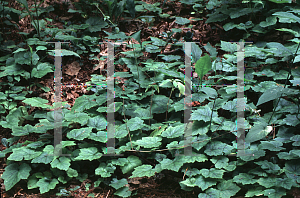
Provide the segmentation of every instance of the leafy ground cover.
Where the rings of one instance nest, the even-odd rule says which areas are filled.
[[[118,1],[32,1],[18,0],[14,1],[1,1],[0,9],[2,29],[1,39],[0,96],[1,179],[2,183],[1,192],[3,197],[195,197],[203,198],[211,197],[299,197],[300,170],[299,159],[299,126],[300,122],[299,109],[300,54],[299,49],[299,2],[290,0],[246,1],[187,0],[141,1],[126,0]],[[115,84],[115,152],[124,156],[106,156],[107,130],[107,89],[103,85],[107,85],[107,68],[108,54],[107,41],[124,43],[114,48]],[[53,153],[55,120],[54,107],[55,86],[54,77],[54,67],[55,44],[56,40],[62,42],[62,83],[61,97],[63,102],[62,152],[71,156],[46,156]],[[238,117],[237,88],[238,77],[237,45],[229,41],[252,42],[245,44],[244,74],[244,102],[245,156],[236,156],[237,148],[236,136],[240,136],[237,130]],[[191,103],[185,104],[185,42],[191,42],[192,84],[205,86],[193,86]],[[189,136],[193,155],[186,155],[185,148],[186,129],[192,131]],[[191,108],[191,125],[185,124],[184,110]]]

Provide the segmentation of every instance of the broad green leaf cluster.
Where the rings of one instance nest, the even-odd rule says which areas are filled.
[[[17,0],[26,9],[22,11],[10,8],[5,4],[0,7],[9,18],[14,20],[16,12],[22,18],[29,14],[31,22],[37,33],[28,38],[26,33],[19,32],[24,38],[23,42],[5,41],[0,36],[5,55],[0,57],[0,72],[1,82],[0,103],[1,127],[11,131],[11,137],[0,140],[6,149],[0,152],[0,158],[7,158],[7,165],[2,177],[7,192],[22,180],[26,180],[28,189],[39,189],[40,193],[53,192],[67,197],[73,189],[63,189],[74,179],[82,183],[88,178],[93,179],[93,187],[104,185],[114,187],[114,195],[121,197],[133,196],[128,179],[140,177],[156,177],[157,174],[171,171],[181,173],[184,179],[178,182],[182,190],[198,192],[198,197],[231,197],[239,195],[247,197],[264,196],[271,198],[283,197],[293,188],[299,188],[300,180],[299,149],[300,143],[300,110],[299,99],[300,69],[297,65],[300,59],[298,26],[289,24],[299,24],[299,5],[292,6],[292,1],[227,1],[210,0],[206,4],[199,0],[180,0],[181,6],[191,6],[196,13],[210,12],[206,23],[225,21],[224,30],[229,31],[236,28],[245,32],[240,41],[255,33],[266,34],[272,31],[286,32],[294,37],[286,43],[263,41],[245,45],[244,56],[244,80],[237,77],[238,44],[222,40],[214,47],[209,43],[204,45],[192,43],[190,52],[192,76],[196,73],[198,77],[192,77],[192,101],[194,105],[186,104],[185,94],[187,89],[185,67],[185,44],[175,39],[173,35],[183,30],[177,29],[163,33],[158,37],[151,37],[146,41],[142,41],[142,30],[138,30],[130,35],[124,33],[119,27],[121,17],[134,18],[140,23],[151,25],[156,19],[155,15],[172,18],[176,24],[188,26],[191,22],[187,18],[176,16],[166,16],[162,8],[176,3],[166,1],[150,4],[140,1],[125,0],[119,1],[105,1],[100,5],[85,0],[74,3],[75,9],[69,9],[68,13],[78,13],[80,20],[77,24],[65,21],[64,29],[50,27],[44,23],[51,20],[45,16],[54,9],[51,4],[45,9],[36,4],[32,8],[28,7],[27,1]],[[114,108],[107,107],[107,76],[94,74],[86,84],[88,93],[76,98],[75,103],[71,108],[65,101],[62,107],[62,141],[58,146],[65,156],[54,156],[54,132],[57,116],[45,97],[33,95],[30,87],[36,86],[43,94],[51,90],[39,84],[38,80],[54,72],[53,56],[57,56],[54,44],[45,42],[53,39],[63,42],[70,42],[70,45],[62,44],[61,59],[80,60],[86,56],[91,60],[103,61],[107,56],[99,58],[99,42],[110,39],[117,41],[129,41],[133,38],[139,44],[128,44],[125,52],[116,47],[114,52],[120,56],[113,64],[129,69],[125,72],[115,72]],[[109,109],[114,109],[115,120],[114,124],[115,156],[110,155],[106,144],[109,136],[107,129],[107,113],[113,113]],[[237,98],[237,83],[239,79],[244,81],[244,90],[243,105]],[[242,136],[237,129],[242,127],[245,132],[244,150],[238,150],[239,146],[236,138]],[[241,104],[244,108],[244,118],[241,126],[236,110]],[[162,53],[170,43],[176,54],[166,54]],[[18,142],[22,138],[31,136],[37,137],[35,141]],[[191,108],[190,123],[185,123],[186,118],[185,111]],[[102,39],[97,35],[101,32],[107,35]],[[194,34],[189,34],[184,39],[192,39]],[[260,12],[262,18],[253,20]],[[225,52],[222,57],[218,56],[219,51]],[[8,19],[8,25],[15,27]],[[188,145],[191,152],[186,154]],[[240,23],[235,23],[235,19],[239,19]],[[232,22],[225,22],[230,18]],[[114,30],[108,31],[111,26]]]

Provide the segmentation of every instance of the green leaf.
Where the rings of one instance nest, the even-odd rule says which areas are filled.
[[[88,138],[98,142],[106,143],[107,141],[107,132],[102,131],[98,131],[95,135],[95,133],[90,133],[89,137]],[[127,131],[126,130],[126,134],[125,136],[127,135]]]
[[[144,122],[143,120],[137,117],[135,118],[131,118],[127,123],[128,127],[130,131],[134,131],[140,129],[144,126],[143,122]]]
[[[47,53],[52,56],[74,56],[74,55],[80,58],[81,58],[78,54],[74,52],[69,50],[61,49],[62,50],[58,50],[56,51],[61,51],[61,53],[59,54],[55,54],[56,50],[48,50],[48,51]]]
[[[16,0],[20,3],[23,4],[25,8],[29,15],[29,13],[30,13],[27,1],[25,0]]]
[[[289,114],[285,116],[287,117],[283,119],[283,122],[287,125],[296,127],[294,126],[296,126],[300,123],[299,119],[299,115],[297,118],[297,115],[293,115]]]
[[[50,190],[55,188],[55,186],[60,182],[56,179],[53,179],[43,178],[41,179],[37,182],[37,186],[39,186],[40,193],[42,194],[47,192],[50,191]]]
[[[210,58],[209,55],[206,54],[205,56],[200,58],[196,63],[195,66],[195,70],[201,80],[202,80],[202,77],[209,72],[212,68],[212,63]]]
[[[90,17],[90,18],[86,20],[86,24],[90,25],[89,26],[88,30],[91,32],[98,32],[102,30],[100,29],[107,27],[108,23],[103,20],[102,18],[98,17]]]
[[[218,14],[214,13],[212,14],[210,14],[206,15],[210,17],[206,20],[205,24],[206,23],[207,25],[207,23],[218,22],[226,20],[228,17],[229,16],[221,13]]]
[[[276,187],[274,188],[276,189],[267,189],[263,191],[263,193],[264,195],[270,197],[268,198],[272,198],[283,197],[285,194],[286,196],[286,192],[285,189],[278,187],[280,188]]]
[[[261,139],[268,135],[271,132],[272,128],[272,127],[267,125],[267,123],[263,122],[258,123],[260,124],[255,123],[254,125],[255,126],[251,128],[247,134],[245,141],[250,143]]]
[[[146,177],[151,177],[155,175],[155,170],[154,168],[153,170],[151,165],[143,165],[139,166],[134,168],[136,169],[132,172],[132,176],[128,177],[130,178],[141,177],[148,176]]]
[[[87,127],[88,126],[94,128],[98,129],[96,130],[101,130],[106,129],[107,123],[107,122],[104,116],[100,115],[98,116],[96,116],[88,119]]]
[[[95,106],[100,105],[106,102],[106,98],[104,98],[105,96],[102,98],[98,97],[94,95],[85,95],[78,97],[75,101],[75,103],[71,109],[72,112],[76,111],[77,112],[81,112],[85,110],[87,110]],[[101,102],[95,101],[97,99],[101,100]]]
[[[179,24],[180,25],[184,25],[190,23],[190,20],[186,18],[178,17],[176,17],[176,19],[175,23]]]
[[[173,100],[171,99],[169,100],[169,98],[163,95],[154,95],[153,98],[152,102],[153,101],[152,105],[153,104],[151,109],[151,113],[157,113],[157,114],[166,112],[167,109],[167,105],[169,101],[169,106],[173,103]]]
[[[70,112],[65,114],[65,119],[68,121],[80,123],[82,125],[88,124],[87,123],[88,119],[90,118],[88,114],[86,113],[78,113]],[[90,127],[91,129],[93,128],[91,127]]]
[[[92,127],[84,127],[86,128],[74,129],[67,133],[67,137],[70,138],[72,138],[78,140],[82,140],[89,137],[92,131]]]
[[[265,81],[261,82],[258,84],[254,86],[251,86],[251,90],[252,89],[256,92],[265,92],[270,89],[273,88],[278,87],[278,85],[276,85],[277,83],[273,81]]]
[[[67,171],[69,168],[71,164],[70,161],[71,163],[71,159],[70,159],[66,157],[62,156],[60,157],[55,159],[50,163],[52,168],[58,168],[58,169]]]
[[[132,58],[144,56],[144,54],[139,50],[133,50],[135,51],[131,51],[121,52],[121,53],[126,55],[127,57],[131,57]]]
[[[219,156],[221,157],[214,157],[211,159],[210,159],[215,165],[215,167],[219,169],[224,168],[229,165],[228,163],[229,159],[228,158],[224,156]]]
[[[68,177],[77,177],[78,175],[78,174],[77,170],[70,168],[67,170],[67,173]]]
[[[241,16],[246,15],[255,11],[256,10],[258,9],[252,8],[229,8],[229,14],[231,19],[237,18]]]
[[[292,34],[296,37],[300,37],[300,32],[299,31],[295,31],[291,29],[283,28],[279,28],[281,29],[275,29],[277,30],[285,32],[288,32]],[[289,41],[295,41],[297,42],[295,43],[300,43],[296,41],[298,41],[297,39],[294,39]]]
[[[126,0],[126,7],[130,14],[132,18],[135,18],[135,13],[136,13],[134,0]]]
[[[292,137],[291,136],[290,140],[295,141],[292,145],[295,146],[300,146],[300,135],[296,135]]]
[[[279,4],[288,3],[292,3],[292,0],[269,0],[269,1]]]
[[[43,176],[44,175],[40,172],[36,173],[33,174],[33,175],[28,178],[28,182],[27,185],[28,189],[33,189],[39,187],[37,186],[38,178],[42,178]]]
[[[261,23],[259,25],[264,28],[270,26],[275,25],[277,21],[277,17],[275,16],[270,16],[266,18],[266,21],[259,22]]]
[[[280,169],[281,171],[280,167],[276,164],[271,163],[273,162],[268,162],[267,160],[263,160],[265,161],[253,162],[261,166],[261,168],[265,170],[266,172],[271,174],[275,174],[279,173]]]
[[[163,131],[169,126],[167,125],[161,125],[163,126],[159,126],[161,127],[156,129],[150,134],[150,137],[155,137],[160,136]]]
[[[266,152],[257,148],[259,147],[256,145],[251,145],[250,148],[245,149],[245,154],[247,155],[241,155],[240,158],[244,161],[252,161],[259,158],[263,156],[265,156],[265,154]]]
[[[131,196],[131,192],[132,193],[129,189],[129,187],[123,187],[119,189],[113,194],[116,195],[117,195],[121,197],[127,197]]]
[[[237,45],[236,43],[232,43],[224,41],[221,41],[221,49],[227,52],[231,52],[232,53],[236,51],[237,49]]]
[[[30,174],[31,168],[27,163],[22,163],[19,167],[18,163],[10,163],[5,169],[5,170],[2,176],[2,179],[4,179],[5,190],[7,191],[9,190],[13,187],[22,179],[26,179],[28,178]]]
[[[154,117],[152,116],[150,117],[150,113],[149,109],[139,108],[135,110],[134,113],[137,113],[141,119],[149,119],[150,118],[150,119]]]
[[[104,30],[104,31],[108,36],[109,34],[109,36],[105,38],[112,39],[119,39],[124,40],[131,37],[127,36],[126,35],[124,32],[115,33],[111,33]]]
[[[300,62],[300,55],[298,55],[294,58],[294,62],[292,63],[295,63]]]
[[[180,182],[180,183],[185,185],[189,187],[193,187],[197,186],[203,190],[201,191],[203,191],[212,186],[216,184],[217,182],[213,180],[208,178],[204,178],[203,176],[199,175],[198,176],[194,178],[192,177]]]
[[[173,85],[178,88],[180,92],[179,96],[180,98],[180,96],[185,94],[185,87],[182,83],[177,81],[173,81]]]
[[[142,161],[136,156],[130,155],[132,156],[130,156],[127,158],[125,164],[120,167],[122,171],[123,174],[129,173],[131,171],[136,167],[142,165]],[[120,158],[119,159],[120,161]]]
[[[142,44],[141,41],[140,37],[141,35],[141,30],[137,31],[139,32],[134,33],[131,37],[137,41],[138,41],[138,43]]]
[[[159,47],[158,46],[150,45],[146,45],[145,48],[146,52],[153,53],[157,53],[161,51]]]
[[[2,145],[8,148],[10,146],[6,138],[2,138],[1,141]]]
[[[44,152],[40,155],[34,158],[31,162],[32,163],[39,163],[48,164],[52,162],[54,158],[55,157],[48,154],[52,154],[53,156],[54,150],[54,149],[52,145],[48,145],[48,146],[52,146],[52,152],[48,150],[47,149],[46,152],[44,148]]]
[[[95,173],[96,175],[100,175],[102,177],[111,177],[111,174],[113,174],[116,168],[116,167],[109,163],[110,164],[102,163],[101,163],[98,168],[95,169]]]
[[[39,20],[35,20],[31,22],[32,26],[34,26],[35,29],[38,30],[38,27],[40,32],[42,29],[45,29],[45,25],[48,23],[44,20],[43,19]],[[38,24],[40,26],[37,26],[37,22]]]
[[[218,95],[217,91],[214,89],[210,87],[203,87],[199,90],[203,92],[211,98],[216,98]]]
[[[201,169],[200,172],[205,178],[221,178],[223,177],[223,173],[227,171],[216,169],[217,168],[213,168],[211,169]]]
[[[276,141],[270,141],[272,142],[266,141],[261,141],[261,145],[260,143],[259,148],[263,149],[267,149],[271,151],[280,151],[286,149],[280,146],[284,145],[283,144],[282,142]]]
[[[101,158],[102,154],[97,151],[99,150],[95,147],[88,147],[90,148],[86,148],[80,149],[80,151],[79,156],[74,159],[76,160],[88,160],[90,161]]]
[[[286,160],[285,165],[283,169],[285,173],[296,175],[300,175],[300,167],[299,163],[296,162],[298,161],[287,161]]]
[[[166,61],[166,62],[177,61],[181,58],[180,56],[176,55],[163,55],[162,59]]]
[[[207,106],[202,106],[198,107],[198,109],[191,114],[191,120],[195,120],[199,121],[202,120],[206,122],[210,121],[211,117],[211,115],[213,112],[213,114],[212,118],[217,117],[217,114],[218,113],[210,111],[212,110],[206,105]]]
[[[163,170],[164,169],[171,170],[177,172],[179,171],[180,167],[182,167],[184,163],[186,163],[185,159],[184,157],[186,156],[176,156],[174,160],[168,159],[167,158],[163,159],[160,163]]]
[[[269,48],[273,48],[274,49],[273,52],[274,54],[275,52],[277,56],[281,55],[282,56],[286,56],[293,55],[293,54],[290,50],[280,43],[274,42],[270,42],[265,45]]]
[[[279,18],[279,22],[282,23],[296,23],[296,22],[300,23],[300,18],[289,12],[276,12],[271,15],[273,15],[277,16]]]
[[[248,173],[239,173],[238,175],[234,176],[233,181],[236,183],[242,183],[244,185],[248,184],[252,184],[256,183],[257,180],[252,178],[256,177],[255,176],[247,174]]]
[[[272,100],[279,98],[282,95],[280,94],[293,95],[300,91],[298,91],[293,89],[281,87],[275,87],[267,90],[261,95],[256,105],[257,106],[258,106]]]
[[[13,126],[12,129],[13,132],[12,135],[17,136],[23,136],[27,135],[32,132],[33,132],[35,128],[32,126],[28,124],[27,123],[24,127],[22,126]]]
[[[162,138],[160,137],[142,137],[142,140],[138,140],[134,142],[133,143],[137,145],[141,146],[145,148],[153,148],[157,147],[161,145],[161,142]]]
[[[52,68],[51,67],[51,66],[46,63],[42,63],[38,64],[36,68],[33,68],[31,75],[34,77],[39,78],[40,78],[44,76],[48,73],[51,72],[53,72]]]
[[[128,132],[126,126],[126,124],[122,124],[124,125],[116,126],[115,127],[115,137],[118,138],[123,138],[127,136]]]
[[[226,154],[230,154],[231,150],[235,147],[229,145],[225,143],[223,143],[219,141],[212,141],[212,142],[206,145],[206,150],[204,151],[207,155],[212,156],[216,156],[224,154],[222,153]]]
[[[180,0],[181,3],[184,4],[192,5],[200,1],[201,0]]]
[[[263,194],[263,190],[262,189],[264,188],[260,187],[256,187],[255,189],[252,188],[251,190],[250,188],[246,194],[247,197],[261,196]]]
[[[20,147],[22,148],[17,148],[13,149],[13,153],[6,159],[17,161],[22,161],[24,157],[24,160],[30,160],[40,155],[43,152],[37,152],[33,150],[29,149],[25,147]]]
[[[200,48],[196,43],[192,43],[191,45],[192,61],[195,63],[200,59],[202,54],[202,50]]]
[[[173,127],[171,126],[164,131],[163,131],[161,135],[162,137],[173,138],[179,137],[183,135],[184,134],[184,130],[185,126],[183,123],[182,125],[180,125]]]
[[[29,46],[30,45],[47,45],[47,42],[43,41],[41,41],[37,38],[29,38],[26,40]],[[43,46],[39,46],[41,47]]]
[[[164,41],[158,38],[154,37],[150,37],[150,38],[153,43],[151,44],[158,46],[165,46],[167,43]]]
[[[49,102],[48,101],[48,100],[37,97],[31,97],[33,98],[28,98],[22,101],[23,102],[30,105],[34,107],[49,108],[52,106],[44,104]]]
[[[125,0],[121,0],[123,1],[120,1],[117,5],[116,9],[114,9],[113,15],[114,15],[116,19],[123,13],[125,5]]]
[[[217,52],[216,48],[212,47],[210,43],[208,42],[204,47],[207,52],[210,52],[208,53],[212,56],[210,57],[217,57],[218,52]]]
[[[128,184],[127,180],[124,178],[123,178],[120,180],[116,179],[118,178],[113,178],[110,184],[108,185],[111,186],[116,189],[118,190],[119,189],[123,187]]]
[[[234,196],[241,188],[239,187],[230,180],[228,181],[222,181],[218,186],[218,187],[220,194],[219,196],[223,198],[230,198]]]
[[[79,41],[79,38],[74,37],[74,36],[69,35],[61,31],[60,31],[56,33],[54,38],[57,40],[61,40],[63,41],[67,40],[77,42],[78,39]],[[90,26],[88,24],[84,24],[82,25],[86,27],[84,28],[79,28],[78,26],[78,29],[84,29]],[[81,39],[82,39],[81,37],[80,40]]]
[[[225,31],[228,31],[237,27],[239,25],[235,24],[233,23],[235,22],[228,22],[230,23],[226,23],[223,28],[224,28]]]

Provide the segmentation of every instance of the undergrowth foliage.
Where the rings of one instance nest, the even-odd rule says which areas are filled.
[[[249,197],[263,195],[272,198],[284,196],[293,187],[299,187],[300,179],[300,141],[299,126],[300,122],[299,107],[300,62],[299,39],[299,5],[293,5],[291,0],[275,1],[229,1],[220,1],[180,0],[184,6],[192,6],[194,13],[201,13],[205,10],[211,12],[206,23],[225,21],[229,17],[237,20],[223,25],[226,32],[236,28],[245,32],[243,39],[248,38],[252,33],[265,34],[271,31],[287,32],[293,36],[286,44],[262,41],[245,46],[245,123],[245,156],[229,157],[236,152],[236,121],[237,101],[236,97],[237,63],[237,44],[221,41],[217,46],[226,53],[222,58],[218,57],[217,49],[209,43],[203,46],[193,43],[191,56],[193,69],[199,76],[192,79],[193,85],[229,85],[224,87],[204,86],[192,86],[192,101],[201,104],[192,108],[191,120],[193,124],[188,126],[183,122],[185,88],[184,75],[181,70],[185,68],[184,55],[184,44],[171,36],[182,29],[173,29],[147,41],[141,42],[141,29],[129,37],[117,27],[121,16],[129,20],[138,20],[149,25],[155,20],[154,16],[141,16],[145,12],[155,13],[162,17],[172,17],[178,25],[190,24],[190,19],[170,16],[162,12],[162,7],[172,5],[174,1],[150,4],[140,1],[125,0],[119,1],[103,1],[101,6],[90,1],[74,2],[74,9],[69,9],[68,13],[77,13],[80,19],[77,25],[65,21],[64,29],[49,27],[45,21],[51,21],[46,14],[54,9],[52,5],[43,8],[36,3],[31,9],[25,0],[17,0],[25,9],[21,11],[6,6],[5,2],[0,8],[5,14],[5,24],[17,28],[13,21],[16,13],[23,17],[29,15],[36,33],[31,39],[27,33],[19,32],[25,40],[17,44],[1,35],[2,49],[7,54],[1,57],[1,85],[4,90],[0,95],[1,126],[11,130],[12,139],[3,138],[1,142],[7,148],[0,152],[0,157],[7,157],[7,166],[3,175],[5,190],[10,190],[21,180],[26,180],[28,189],[39,188],[40,193],[45,193],[59,186],[63,186],[73,179],[83,181],[88,178],[93,178],[93,186],[97,187],[102,183],[115,189],[114,194],[123,197],[129,197],[137,193],[129,189],[127,177],[153,177],[167,170],[182,173],[184,179],[179,182],[182,190],[198,192],[198,198],[209,197],[232,197],[240,192]],[[90,60],[104,61],[107,56],[97,57],[100,51],[97,44],[104,41],[96,35],[102,30],[107,34],[104,40],[127,41],[134,38],[139,44],[126,44],[128,51],[124,52],[115,47],[119,58],[115,60],[115,65],[121,68],[127,67],[129,72],[115,72],[115,91],[115,152],[124,156],[106,156],[107,126],[107,88],[94,85],[107,84],[106,76],[94,74],[87,84],[89,93],[76,99],[74,106],[65,105],[62,110],[63,117],[62,128],[63,133],[62,152],[71,156],[51,156],[54,151],[53,143],[54,113],[53,108],[46,99],[39,97],[28,97],[32,92],[29,87],[38,86],[44,93],[51,90],[39,84],[36,80],[54,71],[53,59],[48,57],[55,55],[54,44],[45,41],[70,41],[72,45],[64,45],[61,56],[77,58],[88,56]],[[193,156],[184,155],[184,134],[186,127],[192,127],[191,141]],[[172,49],[176,49],[176,55],[159,54],[168,44],[172,44]],[[21,137],[38,134],[38,141],[17,142]],[[15,85],[22,80],[29,81],[28,87]],[[192,33],[185,35],[185,41],[191,41]],[[57,195],[68,195],[68,191],[62,189]],[[83,167],[88,165],[93,170],[87,173]],[[264,109],[265,104],[271,102],[272,108]],[[109,27],[115,28],[112,32],[103,30]],[[144,53],[156,58],[144,58]],[[207,77],[208,71],[215,74]],[[126,79],[122,84],[118,79]],[[31,107],[35,107],[34,111],[29,111]],[[21,107],[20,101],[26,104]]]

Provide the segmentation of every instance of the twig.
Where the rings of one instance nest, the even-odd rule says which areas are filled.
[[[188,169],[187,167],[183,176],[183,179],[181,180],[184,180],[184,178]]]
[[[110,190],[109,190],[105,198],[107,198],[110,192]]]

